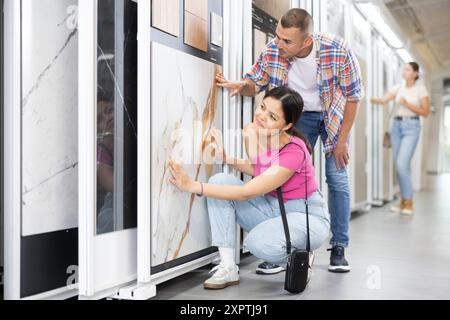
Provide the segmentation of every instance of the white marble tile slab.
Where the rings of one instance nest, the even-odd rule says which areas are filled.
[[[50,232],[77,227],[78,222],[77,201],[78,148],[77,143],[77,88],[78,78],[76,10],[77,0],[22,0],[22,149],[22,228],[24,236]]]
[[[153,42],[152,47],[152,228],[152,266],[156,266],[199,251],[211,247],[210,228],[206,205],[206,199],[193,196],[181,192],[168,181],[170,173],[166,168],[166,161],[180,154],[189,158],[198,158],[201,153],[201,138],[203,129],[207,132],[211,125],[219,129],[222,129],[222,101],[221,90],[215,88],[217,103],[208,104],[208,98],[214,87],[214,77],[217,66],[212,63]],[[190,161],[180,162],[194,179],[198,175],[198,181],[207,181],[210,176],[221,171],[221,166],[215,165],[208,174],[204,164],[198,165],[194,164]],[[212,121],[205,121],[205,126],[195,126],[196,120],[202,122],[203,117],[207,118],[205,110],[215,111],[215,117],[210,117]],[[177,128],[181,128],[186,134],[178,134]],[[215,108],[206,109],[207,104]],[[199,132],[196,136],[193,132]]]

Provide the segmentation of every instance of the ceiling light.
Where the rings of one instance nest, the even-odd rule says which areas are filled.
[[[356,5],[366,18],[372,23],[375,28],[383,37],[388,43],[392,48],[398,49],[403,47],[403,43],[396,34],[391,28],[385,21],[378,6],[367,2],[362,3],[356,3]]]
[[[398,55],[402,58],[405,63],[407,63],[415,61],[411,54],[405,49],[398,49],[397,51]]]

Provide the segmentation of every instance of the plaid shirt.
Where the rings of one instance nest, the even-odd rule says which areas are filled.
[[[344,40],[336,36],[328,34],[314,33],[313,38],[318,49],[316,58],[317,66],[317,79],[320,96],[324,112],[325,124],[328,135],[324,152],[327,154],[333,151],[337,143],[341,128],[344,116],[344,110],[347,102],[358,102],[362,100],[363,96],[363,91],[360,68],[356,59]],[[259,59],[248,74],[244,76],[255,83],[257,93],[281,86],[288,86],[288,73],[294,62],[294,59],[289,60],[282,58],[279,54],[279,50],[274,40],[266,45]]]

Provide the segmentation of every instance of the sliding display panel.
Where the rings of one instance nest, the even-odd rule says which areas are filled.
[[[364,203],[368,199],[367,188],[367,177],[368,179],[367,164],[368,160],[367,155],[368,148],[367,143],[367,136],[366,132],[367,128],[367,99],[362,99],[359,107],[354,129],[356,148],[357,152],[356,161],[353,165],[355,166],[355,203]],[[368,87],[367,86],[367,61],[360,56],[356,56],[360,66],[364,92],[367,92]]]
[[[4,129],[3,125],[4,117],[4,97],[3,90],[4,70],[3,63],[4,59],[3,50],[3,9],[0,13],[0,138],[0,191],[0,256],[0,272],[1,282],[3,285],[3,278],[4,256],[4,201],[3,197],[4,183],[4,177],[3,173],[4,167],[4,147],[3,142],[4,138]],[[3,8],[3,0],[0,0],[0,8]],[[1,297],[3,297],[3,292],[1,292]]]
[[[77,227],[77,167],[78,163],[77,140],[77,33],[76,23],[68,12],[78,2],[71,0],[45,0],[37,2],[32,0],[22,0],[22,235],[27,236]]]
[[[137,6],[130,0],[123,1],[101,0],[98,4],[97,57],[97,200],[96,231],[98,235],[137,227],[137,100]]]
[[[68,283],[70,272],[77,264],[77,237],[78,217],[77,192],[78,182],[77,117],[78,104],[77,95],[78,54],[77,17],[77,1],[71,0],[21,0],[21,7],[21,165],[21,286],[21,298],[65,287]]]
[[[222,172],[222,165],[216,165],[211,158],[209,142],[205,140],[212,128],[223,129],[222,90],[216,86],[215,73],[222,72],[223,54],[223,5],[221,0],[184,1],[178,0],[179,11],[170,13],[180,21],[179,34],[185,37],[175,37],[152,24],[151,33],[151,83],[150,87],[151,117],[151,241],[151,274],[153,275],[196,260],[215,252],[217,248],[212,248],[208,213],[205,199],[181,192],[169,182],[170,174],[167,168],[167,161],[173,159],[182,165],[193,179],[206,182],[216,173]],[[165,20],[170,18],[161,15],[168,14],[158,10],[153,0],[152,19]],[[195,20],[203,26],[197,31],[193,30],[197,27],[190,22]]]
[[[181,192],[169,182],[170,173],[167,168],[167,161],[173,159],[182,164],[192,178],[199,181],[206,181],[216,173],[222,172],[222,166],[214,165],[208,153],[209,146],[206,139],[212,127],[222,130],[222,101],[221,92],[215,83],[215,74],[221,69],[217,65],[157,43],[153,42],[152,47],[152,237],[152,266],[156,267],[166,263],[209,248],[211,244],[206,199]],[[203,77],[196,77],[199,73]]]

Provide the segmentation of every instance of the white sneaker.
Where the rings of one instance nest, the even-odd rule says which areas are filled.
[[[401,210],[401,214],[404,215],[409,216],[413,215],[414,211],[412,208],[404,208]]]
[[[204,289],[216,290],[223,289],[230,286],[239,285],[239,269],[236,265],[233,269],[226,268],[222,263],[211,270],[210,273],[216,272],[211,278],[204,282]]]

